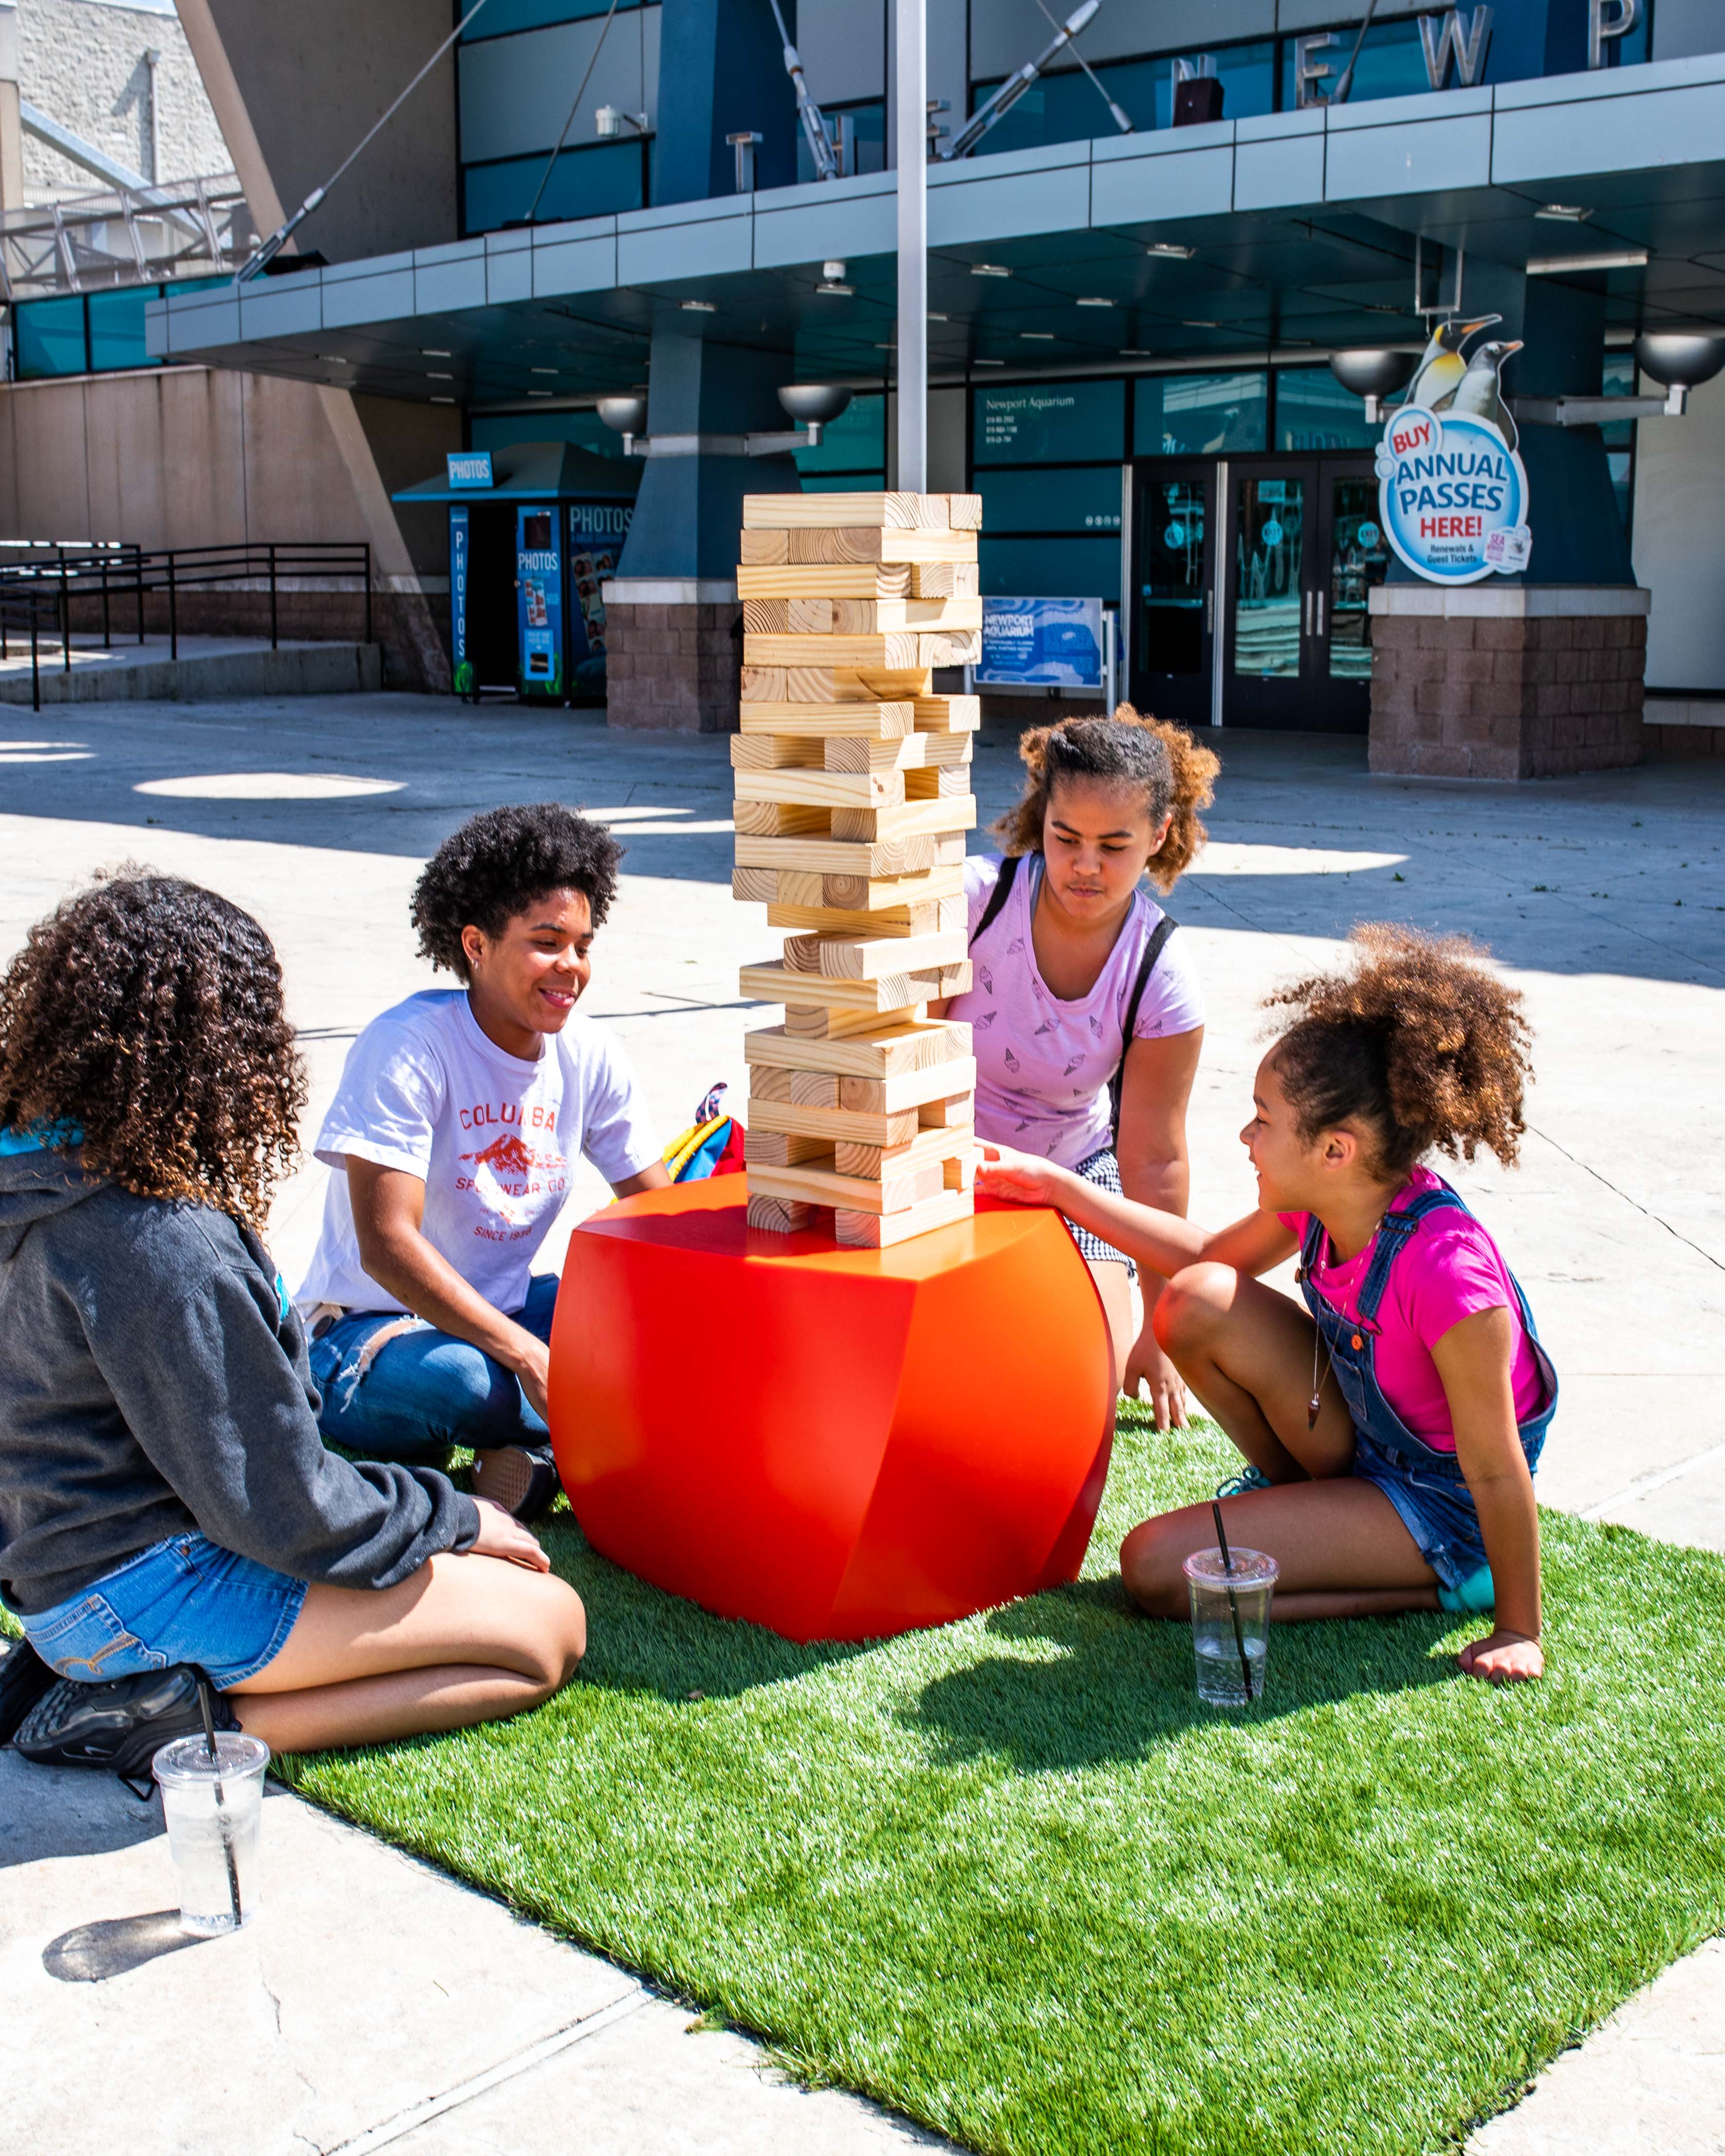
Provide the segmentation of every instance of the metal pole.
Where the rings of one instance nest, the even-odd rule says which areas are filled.
[[[922,494],[927,485],[927,336],[926,0],[895,0],[896,44],[897,322],[897,488]]]
[[[65,557],[63,548],[59,550],[59,575],[60,624],[63,650],[63,670],[68,675],[71,673],[69,598]]]
[[[30,595],[30,627],[33,711],[40,711],[40,692],[38,617],[35,593]]]
[[[371,552],[368,542],[363,547],[362,572],[363,575],[365,633],[364,640],[367,646],[373,642],[372,603],[371,565]]]
[[[1211,635],[1212,644],[1211,726],[1220,729],[1224,724],[1227,624],[1235,595],[1228,556],[1229,512],[1229,462],[1219,459],[1214,467],[1215,496],[1213,521],[1215,534],[1211,589],[1214,595]]]
[[[167,554],[170,629],[171,660],[177,661],[177,626],[174,553],[171,549]]]
[[[100,557],[102,609],[104,634],[103,641],[105,649],[111,649],[111,632],[107,555],[105,552]]]
[[[272,542],[269,547],[268,557],[270,597],[270,639],[272,652],[278,649],[278,624],[276,558],[275,545]]]
[[[137,640],[141,648],[146,641],[144,593],[142,549],[140,546],[134,547],[133,554],[137,624]]]

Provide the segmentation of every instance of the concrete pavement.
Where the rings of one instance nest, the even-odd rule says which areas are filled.
[[[1538,1069],[1522,1168],[1507,1174],[1486,1160],[1450,1171],[1494,1227],[1528,1291],[1565,1387],[1540,1481],[1545,1501],[1725,1549],[1725,1201],[1715,1172],[1725,1125],[1717,1077],[1725,1051],[1725,770],[1697,762],[1518,788],[1369,779],[1361,742],[1245,735],[1227,737],[1211,845],[1170,902],[1194,947],[1211,1009],[1193,1118],[1194,1214],[1220,1221],[1252,1202],[1240,1146],[1266,989],[1323,964],[1354,920],[1396,918],[1480,937],[1527,996]],[[729,767],[724,740],[612,735],[591,718],[394,696],[206,706],[98,706],[0,721],[0,953],[95,866],[131,858],[210,882],[259,915],[278,942],[312,1079],[308,1142],[352,1037],[372,1014],[432,978],[413,952],[406,899],[424,856],[465,815],[495,802],[555,795],[605,816],[629,846],[624,892],[599,941],[589,1004],[626,1039],[668,1137],[720,1077],[742,1098],[743,1004],[735,968],[772,947],[758,910],[729,900]],[[398,2079],[346,2073],[326,2039],[293,2054],[316,2071],[269,2081],[256,2148],[382,2147],[374,2128],[407,2148],[539,2150],[578,2118],[599,2145],[716,2150],[795,2135],[811,2151],[877,2146],[906,2130],[851,2098],[809,2098],[762,2082],[735,2038],[684,2038],[655,2004],[537,2059],[532,2048],[627,2000],[618,1973],[519,1925],[480,1898],[278,1795],[269,1821],[300,1896],[326,1909],[321,1933],[271,1912],[244,1938],[143,1963],[81,1998],[126,2002],[122,2021],[172,2049],[211,1999],[182,1989],[230,1967],[226,2048],[276,2058],[257,1985],[326,1987],[331,1940],[355,1959],[341,2041],[377,2044],[402,2064]],[[1725,2147],[1715,2060],[1725,2051],[1725,1984],[1712,1951],[1666,1976],[1477,2141],[1492,2156],[1625,2148],[1624,2121],[1645,2118],[1639,2148]],[[36,2005],[0,2023],[3,2046],[59,1995],[32,1971],[51,1942],[75,1925],[159,1909],[171,1898],[161,1848],[100,1824],[110,1798],[0,1760],[0,1953]],[[305,1167],[279,1197],[271,1241],[291,1281],[315,1239],[323,1171]],[[497,1963],[469,2048],[422,2039],[422,1969],[474,2001]],[[86,2146],[106,2113],[63,2080],[33,2119],[32,2147]],[[197,2112],[169,2107],[158,2131],[134,2096],[127,2128],[141,2149],[215,2148]],[[978,750],[984,823],[1017,788],[1011,740],[991,730]],[[413,2107],[521,2058],[519,2087],[416,2123]],[[1595,2087],[1620,2084],[1638,2061],[1647,2101],[1588,2124]],[[389,1955],[421,1893],[442,1910],[419,1946]],[[605,1195],[588,1174],[572,1211]],[[484,1930],[509,1926],[507,1955]]]

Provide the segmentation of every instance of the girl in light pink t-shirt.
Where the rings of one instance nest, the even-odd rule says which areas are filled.
[[[1495,1613],[1493,1630],[1461,1651],[1464,1671],[1497,1682],[1542,1674],[1539,1536],[1532,1481],[1557,1399],[1557,1379],[1523,1294],[1490,1236],[1450,1186],[1420,1163],[1431,1148],[1471,1160],[1481,1143],[1512,1165],[1522,1132],[1526,1033],[1518,997],[1488,973],[1471,946],[1380,926],[1356,931],[1357,963],[1344,973],[1307,979],[1270,998],[1296,1014],[1256,1073],[1253,1117],[1241,1134],[1258,1174],[1260,1210],[1218,1233],[1103,1194],[1051,1163],[1008,1154],[978,1173],[978,1187],[999,1196],[1055,1204],[1168,1278],[1157,1312],[1157,1335],[1191,1388],[1238,1445],[1250,1465],[1228,1491],[1230,1542],[1269,1553],[1280,1568],[1272,1614],[1281,1620],[1430,1609]],[[1122,1546],[1122,1578],[1142,1608],[1166,1617],[1186,1614],[1185,1558],[1216,1542],[1211,1507],[1200,1504],[1145,1521]],[[1304,1310],[1258,1277],[1297,1252]]]
[[[1205,838],[1199,813],[1209,803],[1218,760],[1186,732],[1121,705],[1111,718],[1076,718],[1026,733],[1019,750],[1030,777],[1021,802],[995,827],[1006,857],[972,857],[965,877],[973,986],[939,1009],[970,1025],[978,1070],[974,1119],[978,1137],[1055,1161],[1089,1183],[1147,1204],[1183,1212],[1189,1190],[1185,1112],[1203,1040],[1203,1001],[1188,943],[1143,886],[1147,876],[1165,896]],[[1184,1394],[1178,1372],[1157,1341],[1152,1321],[1160,1281],[1146,1282],[1142,1326],[1134,1320],[1127,1255],[1073,1224],[1107,1312],[1121,1389],[1134,1398],[1147,1383],[1158,1427],[1184,1422]]]

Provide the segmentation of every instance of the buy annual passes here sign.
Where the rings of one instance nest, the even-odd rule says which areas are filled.
[[[1494,424],[1476,415],[1405,406],[1391,414],[1377,456],[1381,518],[1391,547],[1416,575],[1439,584],[1471,584],[1494,573],[1511,574],[1527,567],[1531,547],[1527,475],[1518,455]]]

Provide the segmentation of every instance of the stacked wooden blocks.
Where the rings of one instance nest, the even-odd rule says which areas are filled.
[[[789,931],[781,958],[742,969],[742,993],[785,1005],[785,1024],[750,1032],[747,1159],[749,1224],[785,1233],[812,1224],[816,1208],[831,1207],[839,1242],[884,1248],[972,1212],[973,1064],[968,1025],[927,1019],[927,1003],[968,988],[963,834],[976,822],[969,769],[977,699],[932,694],[932,669],[976,660],[982,617],[977,564],[978,496],[887,493],[761,495],[746,498],[738,585],[745,613],[740,733],[734,740],[737,898],[766,903],[769,926]]]

